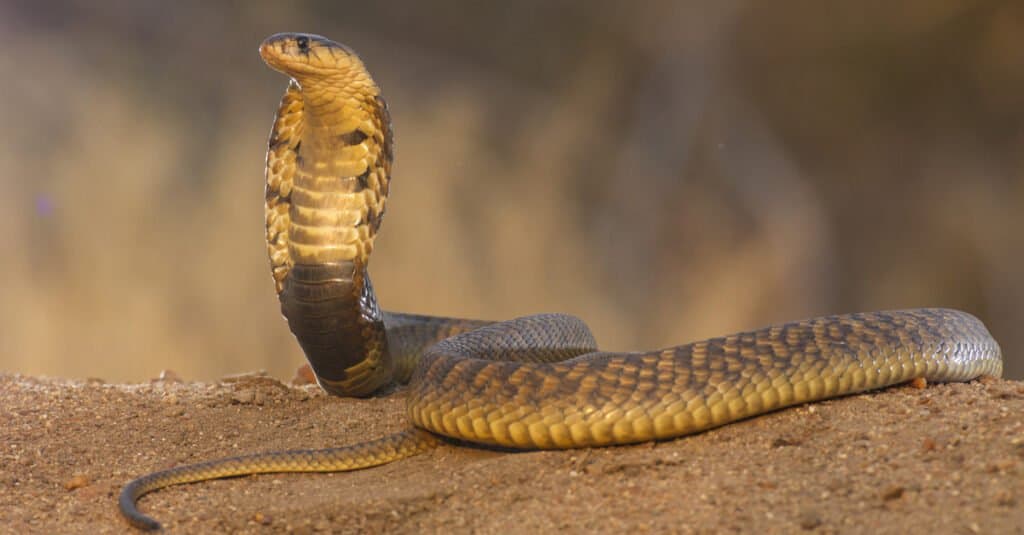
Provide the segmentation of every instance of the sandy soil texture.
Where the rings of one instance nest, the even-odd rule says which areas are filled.
[[[463,533],[605,532],[760,533],[1024,533],[1024,382],[985,379],[974,383],[897,388],[788,409],[691,437],[656,444],[574,451],[507,453],[451,444],[420,456],[373,469],[341,474],[262,475],[173,487],[142,498],[141,509],[159,519],[170,533],[458,532]],[[116,496],[125,481],[152,470],[224,456],[265,450],[341,445],[383,435],[404,427],[402,391],[372,401],[328,398],[311,386],[293,387],[267,377],[249,376],[208,384],[156,381],[149,384],[121,385],[0,375],[0,531],[15,533],[116,533],[130,530],[116,510]]]

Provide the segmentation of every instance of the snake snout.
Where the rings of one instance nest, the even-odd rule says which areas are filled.
[[[289,71],[289,64],[295,64],[294,57],[298,50],[297,37],[301,34],[287,33],[278,33],[267,38],[259,45],[259,52],[260,56],[267,65],[288,75]],[[308,50],[308,38],[306,41]]]
[[[329,72],[348,68],[351,63],[351,58],[355,57],[354,52],[346,46],[315,34],[286,32],[272,35],[264,40],[259,47],[260,56],[268,66],[292,77],[300,77],[308,75],[324,75]]]

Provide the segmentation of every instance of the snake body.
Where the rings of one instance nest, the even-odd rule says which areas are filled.
[[[379,309],[366,268],[385,209],[393,155],[388,109],[361,60],[349,48],[313,34],[277,34],[264,41],[259,50],[266,63],[291,78],[274,122],[267,155],[266,220],[268,251],[280,305],[320,384],[330,394],[366,397],[390,382],[408,383],[409,429],[377,440],[338,448],[261,453],[172,468],[138,478],[124,487],[119,504],[128,521],[142,529],[156,529],[161,525],[137,510],[136,502],[144,493],[175,484],[257,473],[343,471],[375,466],[416,454],[437,445],[439,435],[477,444],[523,449],[550,449],[613,445],[674,438],[785,407],[924,378],[930,381],[965,381],[983,374],[1001,376],[1001,349],[979,320],[967,313],[946,309],[921,309],[840,315],[805,320],[649,352],[600,353],[587,326],[575,317],[557,314],[537,315],[497,323],[386,312]]]

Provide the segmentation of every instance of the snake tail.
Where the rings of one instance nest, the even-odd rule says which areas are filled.
[[[132,481],[123,488],[119,500],[119,508],[131,525],[146,531],[160,530],[161,525],[158,521],[140,512],[137,506],[138,499],[146,494],[169,486],[215,479],[267,473],[330,472],[350,471],[382,465],[427,451],[437,445],[439,440],[436,436],[421,430],[408,429],[379,439],[349,446],[323,449],[292,450],[239,456],[182,466],[152,473]]]

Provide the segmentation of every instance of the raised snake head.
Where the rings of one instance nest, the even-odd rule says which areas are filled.
[[[355,52],[346,46],[315,34],[295,33],[278,33],[267,38],[260,45],[259,52],[263,60],[272,68],[293,78],[303,86],[319,82],[338,83],[358,83],[362,77],[372,85],[364,65]]]

